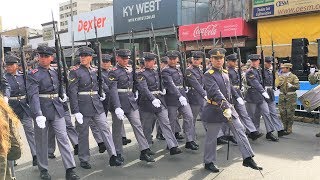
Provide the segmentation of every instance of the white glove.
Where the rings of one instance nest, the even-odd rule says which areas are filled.
[[[166,95],[166,89],[163,89],[162,92],[159,93],[162,95]]]
[[[288,87],[291,88],[293,85],[290,83],[288,83]]]
[[[99,101],[104,101],[106,98],[106,94],[104,93],[102,93],[102,97],[101,95],[99,99],[101,100]]]
[[[179,100],[182,106],[184,106],[188,105],[187,99],[185,97],[181,96],[180,95]]]
[[[161,101],[158,99],[154,99],[152,102],[153,106],[157,108],[159,108],[161,105]]]
[[[118,119],[123,120],[124,120],[124,111],[120,108],[116,108],[115,111],[115,113]]]
[[[9,101],[8,97],[5,96],[3,97],[5,102],[8,103],[8,99]]]
[[[240,97],[238,98],[237,99],[237,100],[240,105],[244,105],[245,104],[243,99]]]
[[[207,102],[208,100],[207,96],[204,96],[204,98]]]
[[[263,92],[262,94],[266,99],[270,99],[270,98],[267,92]]]
[[[76,120],[79,124],[83,124],[83,117],[82,113],[79,112],[74,114]]]
[[[232,116],[232,112],[230,108],[229,108],[227,109],[226,109],[223,111],[223,115],[228,119],[230,119]]]
[[[316,69],[313,67],[311,68],[310,69],[310,74],[314,74]]]
[[[67,95],[64,93],[63,95],[63,99],[60,98],[62,97],[59,97],[59,101],[63,103],[67,101],[68,99]]]
[[[139,94],[138,96],[138,91],[136,91],[135,94],[135,99],[134,97],[135,101],[137,101]]]
[[[36,118],[36,122],[38,126],[38,127],[42,129],[46,127],[46,117],[44,116],[37,116]]]

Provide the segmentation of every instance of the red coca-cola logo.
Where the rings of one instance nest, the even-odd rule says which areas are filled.
[[[212,36],[216,35],[217,31],[217,28],[218,24],[211,24],[206,27],[200,28],[200,26],[198,26],[194,29],[193,36],[195,37],[199,37],[200,35],[200,31],[201,33],[201,34],[203,37],[206,36]]]

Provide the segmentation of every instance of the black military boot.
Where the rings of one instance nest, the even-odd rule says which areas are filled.
[[[55,159],[57,157],[52,153],[48,153],[48,158],[51,159]]]
[[[237,145],[237,141],[234,136],[228,136],[228,140],[234,144]]]
[[[174,155],[182,153],[182,151],[177,147],[172,147],[170,150],[170,155]]]
[[[247,136],[254,141],[259,138],[263,136],[263,133],[257,132],[259,131],[256,131],[252,132]]]
[[[155,160],[147,153],[147,149],[143,150],[142,149],[140,156],[140,160],[148,162],[155,162]]]
[[[91,169],[91,165],[87,162],[80,162],[80,166],[85,169]]]
[[[117,159],[123,164],[124,163],[124,159],[121,154],[117,154]]]
[[[219,172],[219,169],[211,162],[212,163],[205,164],[205,169],[206,169],[215,173]]]
[[[122,137],[122,144],[125,145],[126,145],[132,142],[131,139],[127,139],[126,137]]]
[[[112,155],[109,160],[109,165],[112,166],[121,166],[122,165],[122,161],[117,157],[118,156]]]
[[[43,180],[51,180],[51,177],[49,173],[48,174],[48,170],[44,169],[45,170],[41,170],[40,174],[40,178]]]
[[[74,147],[74,155],[78,155],[78,145],[77,143]]]
[[[99,151],[99,153],[104,153],[106,151],[106,147],[104,143],[105,142],[100,142],[102,143],[98,143]]]
[[[73,170],[73,168],[70,168],[66,170],[66,180],[79,180],[80,178]]]
[[[285,136],[291,134],[289,133],[288,132],[284,130],[280,130],[279,132],[278,130],[278,137],[280,137]]]
[[[178,132],[175,133],[175,137],[177,140],[181,140],[185,138]]]
[[[252,158],[253,157],[249,157],[243,160],[243,166],[253,168],[251,169],[259,170],[263,170],[263,168],[258,166]]]
[[[200,149],[199,148],[195,142],[193,141],[189,142],[186,142],[185,147],[187,149],[196,150]]]
[[[153,152],[149,147],[146,152],[148,155],[155,155],[157,153]]]
[[[159,132],[156,136],[157,139],[161,140],[165,140],[164,136],[160,133]]]
[[[277,137],[272,134],[272,132],[270,132],[266,134],[266,139],[276,142],[280,140],[277,138]]]
[[[32,166],[33,164],[33,166],[37,166],[37,156],[33,156]]]
[[[227,144],[228,142],[221,137],[217,138],[217,145]]]

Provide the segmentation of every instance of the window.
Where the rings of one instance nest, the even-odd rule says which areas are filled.
[[[64,21],[66,22],[63,24],[68,25],[68,21]]]
[[[60,7],[60,11],[63,11],[63,7]]]
[[[63,19],[64,17],[63,13],[61,16],[60,14],[60,19]]]
[[[60,26],[64,26],[64,23],[62,22],[60,22]]]
[[[77,2],[74,2],[73,5],[73,7],[77,7]]]

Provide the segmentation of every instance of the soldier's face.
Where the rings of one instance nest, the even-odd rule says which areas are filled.
[[[252,60],[251,62],[251,66],[255,68],[258,68],[260,65],[260,60]]]
[[[270,62],[265,62],[265,67],[267,68],[271,68],[272,67],[272,63]]]
[[[127,57],[116,56],[118,57],[116,58],[119,65],[124,67],[128,66],[129,60],[129,58]]]
[[[178,60],[178,57],[170,57],[168,61],[168,65],[171,66],[176,66],[178,62],[179,58]]]
[[[192,65],[197,66],[201,65],[202,61],[202,58],[192,58],[191,63],[192,61]]]
[[[144,62],[146,63],[144,64],[146,68],[151,69],[153,68],[155,64],[155,60],[149,60]]]
[[[108,62],[102,62],[101,67],[104,69],[109,69],[111,66],[111,61],[106,61]]]
[[[81,65],[86,66],[90,65],[91,62],[93,58],[92,56],[84,54],[81,54],[80,57],[80,61]]]
[[[15,74],[18,69],[18,68],[17,64],[10,64],[6,65],[6,72],[10,74]]]
[[[230,67],[235,68],[237,65],[237,61],[229,61],[231,60],[227,61],[228,67]]]
[[[290,70],[290,68],[284,67],[285,68],[281,68],[281,71],[284,73],[288,73]]]
[[[224,61],[224,57],[220,56],[213,56],[215,57],[211,57],[211,62],[213,67],[218,68],[218,69],[223,67]]]
[[[39,65],[43,67],[49,67],[51,63],[53,60],[53,56],[51,55],[44,54],[40,54],[38,55],[39,61]]]

